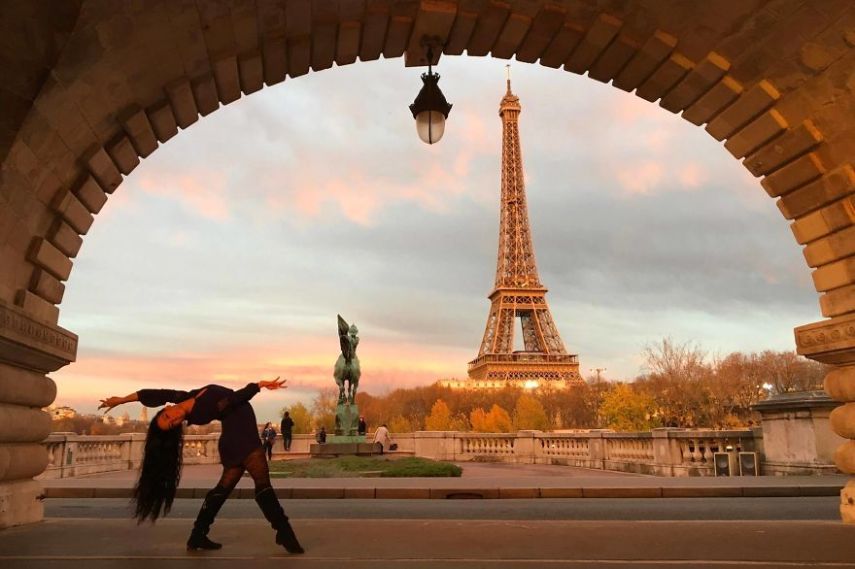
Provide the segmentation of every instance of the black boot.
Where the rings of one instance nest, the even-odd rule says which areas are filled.
[[[277,531],[276,539],[276,543],[284,546],[287,551],[292,554],[301,554],[305,552],[299,543],[286,515],[279,502],[272,487],[267,487],[256,494],[256,501],[263,513],[266,519],[270,522],[273,529]]]
[[[222,544],[211,541],[207,536],[210,527],[214,521],[217,514],[228,497],[229,493],[225,488],[218,486],[208,493],[198,514],[192,531],[187,543],[187,551],[200,550],[216,550],[221,548]]]

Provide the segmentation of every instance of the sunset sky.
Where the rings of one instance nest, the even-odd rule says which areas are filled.
[[[504,60],[445,57],[439,65],[440,85],[453,106],[442,142],[431,147],[419,141],[408,107],[419,90],[421,69],[404,69],[403,59],[365,63],[311,74],[248,96],[199,121],[142,162],[112,196],[85,239],[61,306],[60,324],[80,335],[78,361],[52,376],[60,386],[57,402],[91,413],[100,398],[146,387],[189,388],[215,382],[237,388],[251,380],[279,375],[291,379],[289,391],[260,394],[253,402],[260,420],[272,420],[280,408],[299,400],[309,403],[319,387],[333,386],[332,368],[338,353],[336,313],[360,327],[361,389],[379,395],[394,387],[426,384],[443,377],[465,377],[466,363],[476,355],[486,320],[495,269],[498,234],[501,124],[497,111],[504,89]],[[631,378],[642,372],[642,347],[663,337],[696,342],[711,352],[793,349],[792,328],[821,318],[807,267],[785,221],[755,180],[707,133],[654,105],[606,85],[570,73],[524,64],[513,64],[513,87],[523,106],[520,125],[532,230],[539,269],[554,317],[569,352],[579,353],[582,373],[604,367],[608,378]],[[131,404],[126,410],[135,418],[141,407]]]

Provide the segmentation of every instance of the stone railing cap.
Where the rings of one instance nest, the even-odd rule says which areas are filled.
[[[819,390],[814,391],[792,392],[776,394],[767,399],[754,404],[751,408],[762,413],[764,411],[773,411],[789,409],[822,408],[831,408],[839,406],[841,403],[832,399],[825,391]]]

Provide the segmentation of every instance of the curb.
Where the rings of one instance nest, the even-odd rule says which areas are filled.
[[[842,486],[830,486],[795,486],[791,487],[773,486],[724,487],[718,486],[696,487],[560,487],[540,488],[536,487],[490,488],[351,488],[346,487],[330,488],[274,488],[278,499],[482,499],[593,498],[665,498],[802,497],[839,496]],[[132,488],[49,487],[44,489],[44,497],[48,499],[73,498],[131,498]],[[203,498],[210,489],[206,488],[179,488],[176,494],[177,499]],[[230,497],[234,499],[254,499],[254,488],[237,488]]]

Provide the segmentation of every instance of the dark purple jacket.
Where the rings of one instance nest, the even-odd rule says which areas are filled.
[[[211,385],[189,391],[161,389],[144,389],[137,392],[139,402],[148,407],[158,407],[168,403],[179,403],[195,396],[204,388],[206,390],[196,400],[192,409],[186,419],[189,424],[204,425],[219,419],[222,424],[222,432],[219,442],[219,451],[222,464],[227,467],[235,466],[243,462],[249,453],[261,446],[254,411],[248,401],[261,390],[256,383],[251,383],[237,391],[218,385]]]

